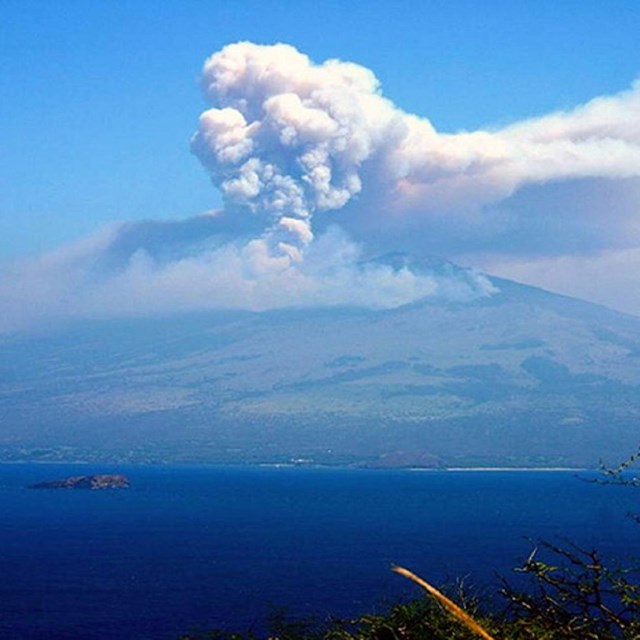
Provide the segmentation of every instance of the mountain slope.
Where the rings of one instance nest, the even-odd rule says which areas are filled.
[[[0,346],[0,408],[2,419],[0,450],[5,458],[91,458],[144,460],[273,461],[300,458],[331,462],[358,461],[375,464],[391,459],[397,464],[431,460],[436,464],[593,465],[601,456],[612,461],[637,447],[640,419],[640,319],[584,302],[504,280],[492,279],[500,292],[491,297],[456,304],[424,300],[391,310],[336,309],[214,313],[170,318],[86,322],[38,335],[5,337]]]

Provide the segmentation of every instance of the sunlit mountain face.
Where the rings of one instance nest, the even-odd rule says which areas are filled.
[[[5,335],[0,345],[2,434],[0,444],[4,459],[84,459],[243,462],[300,460],[334,463],[446,466],[467,465],[574,466],[595,465],[602,458],[614,461],[635,447],[640,409],[640,319],[506,280],[487,277],[490,295],[463,297],[429,295],[394,308],[375,309],[346,305],[262,311],[214,311],[136,319],[80,320],[55,328]],[[396,271],[407,268],[463,284],[478,276],[445,261],[414,262],[399,253],[374,260]]]
[[[335,58],[318,63],[291,45],[238,42],[223,47],[205,61],[199,82],[207,105],[195,124],[189,146],[221,197],[220,209],[183,219],[114,223],[54,251],[5,263],[0,271],[0,446],[4,459],[67,459],[350,462],[356,464],[444,466],[486,464],[561,466],[591,465],[635,450],[640,400],[640,319],[514,282],[548,283],[551,288],[636,311],[640,229],[636,223],[640,182],[639,85],[562,111],[474,131],[442,132],[427,117],[409,114],[386,97],[373,70]]]

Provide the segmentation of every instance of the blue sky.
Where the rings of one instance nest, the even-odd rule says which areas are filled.
[[[339,304],[357,299],[366,305],[393,306],[448,287],[418,274],[362,268],[365,260],[392,251],[405,251],[417,258],[438,255],[470,267],[640,315],[640,119],[640,5],[636,0],[492,1],[230,1],[0,0],[0,301],[10,330],[55,316],[123,315],[214,307],[262,309],[300,304]],[[490,295],[490,287],[480,278],[463,295]],[[196,216],[223,208],[218,218]],[[326,64],[332,58],[359,66]],[[244,40],[261,45],[228,46]]]
[[[221,199],[190,152],[188,142],[204,104],[196,81],[205,58],[226,44],[245,39],[261,43],[290,42],[318,62],[335,57],[369,66],[381,80],[385,94],[404,110],[430,118],[439,130],[451,131],[496,125],[578,104],[592,97],[625,89],[640,72],[640,8],[636,1],[492,2],[306,2],[242,1],[176,2],[137,0],[133,2],[0,0],[0,139],[3,152],[0,167],[0,257],[34,253],[74,239],[112,220],[184,217],[219,205]]]

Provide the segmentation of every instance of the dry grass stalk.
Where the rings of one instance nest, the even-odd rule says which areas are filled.
[[[400,566],[394,565],[392,571],[409,579],[422,587],[432,596],[460,622],[475,633],[486,640],[497,640],[480,626],[473,618],[457,605],[438,590],[415,574],[408,570]]]

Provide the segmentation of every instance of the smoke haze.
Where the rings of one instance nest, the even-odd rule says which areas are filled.
[[[405,113],[385,97],[373,72],[359,65],[333,59],[318,65],[290,45],[263,46],[242,41],[224,48],[206,60],[201,79],[202,93],[211,106],[202,113],[190,146],[224,199],[224,210],[181,221],[115,224],[79,242],[46,255],[5,265],[0,275],[0,301],[5,312],[0,329],[14,330],[51,317],[119,316],[208,308],[263,309],[293,306],[354,305],[378,308],[394,307],[429,295],[464,301],[498,293],[487,278],[472,270],[416,267],[421,257],[438,254],[554,289],[553,271],[560,270],[560,290],[577,294],[585,290],[591,263],[608,267],[617,279],[600,301],[616,306],[618,298],[638,301],[630,311],[640,312],[640,288],[625,265],[636,264],[640,243],[640,83],[613,96],[596,98],[577,108],[492,129],[453,133],[438,132],[428,119]],[[401,250],[415,258],[401,263],[369,258]]]

